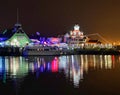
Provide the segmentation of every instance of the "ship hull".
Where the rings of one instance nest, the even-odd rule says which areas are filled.
[[[25,56],[29,56],[30,55],[31,56],[33,55],[38,56],[36,55],[41,56],[47,56],[60,55],[62,53],[59,51],[23,51],[23,55]]]
[[[55,55],[60,55],[61,53],[61,52],[57,47],[57,49],[52,47],[48,47],[34,46],[28,46],[24,48],[23,53],[24,56],[33,55],[39,55],[37,56],[41,55],[45,56],[46,55],[47,56],[52,55],[50,56]]]

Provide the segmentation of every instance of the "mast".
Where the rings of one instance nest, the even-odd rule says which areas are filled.
[[[17,23],[19,23],[19,11],[17,7]]]
[[[16,23],[15,26],[17,27],[21,27],[21,24],[19,22],[19,11],[17,7],[16,19]]]

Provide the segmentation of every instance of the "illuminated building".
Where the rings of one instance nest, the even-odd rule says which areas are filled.
[[[71,38],[78,38],[83,39],[84,35],[82,34],[84,33],[79,30],[80,28],[80,26],[79,25],[75,25],[74,28],[74,30],[69,32],[71,33],[70,34]]]
[[[64,40],[65,38],[64,42],[65,41],[67,40],[67,43],[72,46],[76,48],[80,47],[84,47],[83,46],[86,41],[87,37],[84,36],[86,35],[82,34],[84,33],[80,31],[80,27],[77,23],[74,27],[74,30],[72,31],[70,31],[70,33],[65,35],[64,38],[65,36]],[[70,39],[68,39],[68,38],[69,38]]]
[[[73,49],[76,48],[97,48],[95,47],[100,48],[112,48],[112,45],[108,44],[103,44],[100,40],[93,38],[92,39],[88,37],[90,36],[94,36],[95,35],[99,37],[101,37],[99,38],[103,40],[107,42],[109,42],[105,40],[102,36],[97,33],[87,35],[83,35],[85,34],[81,31],[80,32],[80,27],[77,23],[74,27],[74,29],[70,31],[70,32],[65,34],[64,37],[64,42],[68,44],[69,47]]]
[[[25,45],[30,43],[31,41],[24,31],[23,32],[22,25],[17,23],[18,24],[15,24],[14,28],[10,29],[6,29],[1,35],[1,36],[3,40],[0,42],[3,43],[4,45],[11,46],[24,47]]]

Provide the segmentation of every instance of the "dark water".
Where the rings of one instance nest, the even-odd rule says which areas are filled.
[[[57,57],[53,56],[43,56],[38,57],[34,56],[35,57],[9,57],[11,56],[0,57],[0,95],[120,95],[120,56],[110,55],[72,55],[70,56],[61,56]]]

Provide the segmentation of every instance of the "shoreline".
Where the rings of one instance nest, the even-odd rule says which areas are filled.
[[[72,55],[70,54],[76,55],[74,54],[78,55],[83,54],[84,55],[88,54],[86,55],[120,55],[120,52],[118,50],[108,49],[102,49],[98,50],[94,49],[79,49],[77,50],[64,52],[66,53],[62,55]]]
[[[80,54],[87,55],[85,54],[90,55],[120,55],[120,52],[117,50],[112,49],[108,49],[104,48],[105,49],[79,49],[69,50],[65,50],[61,51],[60,56],[63,55],[82,55]],[[21,53],[23,52],[23,48],[15,47],[0,47],[0,56],[25,56]],[[37,55],[40,56],[47,56],[45,55]],[[36,56],[34,55],[29,55],[32,56]],[[55,56],[57,55],[52,55]]]

